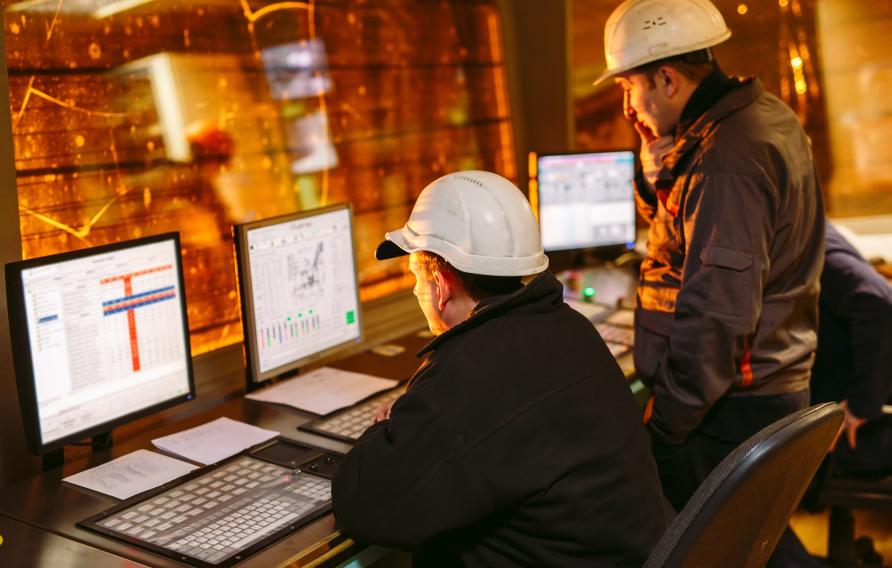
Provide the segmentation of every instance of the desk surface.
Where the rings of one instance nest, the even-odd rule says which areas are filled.
[[[31,526],[0,514],[0,559],[3,565],[12,567],[49,566],[69,567],[74,566],[88,566],[92,568],[132,568],[145,566],[139,563],[125,560],[117,556],[103,551]]]
[[[241,396],[234,396],[212,410],[179,420],[170,420],[147,432],[85,458],[67,463],[60,468],[0,489],[0,518],[12,527],[10,534],[31,535],[27,545],[16,536],[17,546],[0,545],[0,563],[10,566],[58,565],[62,566],[79,565],[102,566],[111,559],[116,559],[116,567],[121,565],[121,558],[152,566],[183,566],[176,561],[75,526],[80,521],[120,502],[114,498],[60,482],[63,478],[141,448],[152,448],[149,440],[196,426],[221,416],[225,416],[279,432],[286,437],[307,442],[322,448],[343,452],[349,451],[350,445],[297,430],[299,425],[314,419],[314,415],[288,407],[248,400]],[[240,563],[244,567],[274,566],[294,562],[297,557],[326,541],[337,531],[333,515],[328,514]],[[393,358],[366,352],[333,364],[338,368],[398,379],[407,379],[419,365],[415,353],[431,339],[414,333],[393,342],[406,348]],[[59,545],[60,562],[44,563],[45,556]],[[9,563],[13,558],[20,561]]]
[[[296,429],[317,416],[288,407],[248,400],[241,395],[234,395],[216,407],[184,418],[171,417],[162,421],[139,435],[115,444],[112,448],[66,463],[63,467],[0,489],[0,533],[7,541],[0,549],[0,564],[11,566],[57,565],[61,566],[88,565],[92,567],[139,565],[167,567],[183,566],[176,561],[75,526],[80,521],[119,503],[116,499],[63,483],[61,479],[141,448],[152,448],[151,439],[170,434],[225,416],[279,432],[287,437],[339,452],[349,451],[350,445]],[[326,543],[338,532],[333,515],[328,514],[240,563],[238,567],[302,566],[327,550]],[[415,332],[392,342],[403,346],[406,350],[392,358],[366,351],[331,365],[339,368],[390,378],[407,379],[419,365],[416,352],[429,341],[431,336]],[[635,275],[631,269],[618,270],[601,267],[579,271],[575,286],[593,286],[597,291],[596,302],[628,305],[634,301]],[[620,365],[630,375],[631,356],[620,357]],[[358,550],[354,548],[337,556],[341,558]]]

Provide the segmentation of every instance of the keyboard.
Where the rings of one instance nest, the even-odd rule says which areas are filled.
[[[391,404],[405,392],[405,386],[400,386],[374,396],[349,408],[342,410],[299,427],[302,430],[348,442],[354,442],[374,423],[374,419],[380,407],[385,404]]]
[[[617,358],[631,351],[634,341],[634,332],[633,328],[615,324],[605,320],[600,322],[595,323],[595,327],[609,348],[612,355]]]
[[[564,301],[568,306],[581,314],[591,321],[598,319],[605,314],[610,312],[613,308],[610,306],[598,303],[583,301],[565,297]]]
[[[634,326],[634,321],[635,311],[627,308],[620,308],[605,318],[604,321],[613,324],[621,326],[632,327]]]
[[[602,304],[583,302],[565,297],[566,304],[583,315],[593,323],[608,347],[613,357],[617,359],[631,351],[634,343],[634,311],[626,308],[616,308]]]
[[[249,554],[307,523],[331,509],[331,485],[328,479],[260,460],[250,456],[242,456],[211,471],[139,501],[83,521],[85,526],[186,562],[203,566],[228,566],[243,559]]]

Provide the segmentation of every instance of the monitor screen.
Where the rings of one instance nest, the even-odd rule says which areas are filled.
[[[552,155],[538,155],[537,163],[539,221],[543,248],[548,251],[610,247],[620,245],[633,246],[636,232],[635,222],[634,181],[635,164],[633,152],[629,151]]]
[[[237,248],[241,297],[244,322],[249,388],[301,366],[310,360],[329,354],[349,344],[360,342],[362,338],[357,281],[353,244],[351,211],[348,204],[343,204],[237,226]]]
[[[178,234],[170,234],[7,264],[7,281],[10,310],[10,331],[15,345],[14,358],[29,445],[34,453],[44,453],[68,443],[109,430],[116,425],[193,397],[194,388]]]

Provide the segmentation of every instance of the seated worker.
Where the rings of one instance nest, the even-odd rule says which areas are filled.
[[[820,280],[818,345],[810,383],[812,404],[832,401],[841,403],[845,412],[843,430],[834,450],[834,468],[839,475],[892,475],[892,416],[882,414],[882,404],[892,402],[892,287],[857,251],[829,221],[825,224],[825,260]],[[811,557],[797,537],[790,532],[777,565],[819,568],[829,566],[823,559]],[[814,482],[811,492],[820,488]]]
[[[892,474],[892,416],[883,414],[882,405],[892,403],[892,287],[831,224],[826,223],[825,262],[821,278],[818,347],[811,380],[812,403],[839,401],[845,409],[844,432],[835,448],[835,463],[841,474],[882,475]]]
[[[341,463],[333,483],[333,507],[340,528],[360,542],[414,551],[415,566],[640,566],[669,524],[672,513],[664,498],[639,411],[622,372],[592,325],[563,302],[562,286],[549,271],[532,210],[522,193],[507,179],[489,172],[469,171],[445,175],[422,191],[404,228],[388,233],[376,252],[378,260],[409,254],[409,266],[417,281],[414,292],[435,338],[421,353],[428,356],[411,380],[406,393],[395,402],[389,416],[368,429]],[[521,277],[537,275],[524,286]]]

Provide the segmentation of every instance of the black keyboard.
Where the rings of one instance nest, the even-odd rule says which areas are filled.
[[[634,329],[629,326],[612,323],[610,316],[604,320],[595,323],[595,327],[607,345],[610,350],[612,355],[617,358],[631,351],[634,344]],[[615,314],[622,314],[621,318],[615,318],[621,321],[626,321],[626,315],[622,312],[632,313],[631,310],[619,310]]]
[[[382,405],[392,403],[405,392],[405,386],[401,386],[376,395],[349,408],[334,413],[301,426],[299,428],[306,431],[347,442],[354,442],[373,424],[375,416]]]

